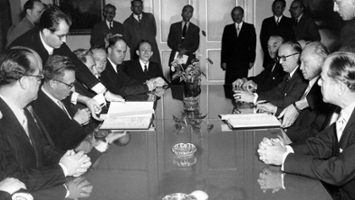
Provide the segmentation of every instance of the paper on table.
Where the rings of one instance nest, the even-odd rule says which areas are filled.
[[[227,122],[234,128],[244,128],[265,127],[280,127],[281,124],[275,116],[264,113],[259,113],[255,114],[246,114],[226,115],[220,115],[221,119],[226,121]]]
[[[183,55],[180,59],[179,57],[179,63],[184,64],[186,64],[188,59],[188,56],[187,55]],[[179,53],[180,52],[176,52],[175,57],[174,55],[174,59],[175,61],[177,57]]]

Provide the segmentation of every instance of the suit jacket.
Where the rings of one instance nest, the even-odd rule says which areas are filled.
[[[306,97],[309,107],[302,110],[293,125],[287,129],[287,134],[293,143],[300,140],[306,140],[307,138],[316,136],[319,132],[323,130],[323,127],[325,127],[325,123],[329,123],[328,118],[334,111],[336,107],[327,103],[323,102],[320,86],[316,83],[312,87]]]
[[[156,40],[157,30],[154,14],[142,12],[142,17],[139,23],[135,18],[134,18],[132,13],[123,23],[124,29],[124,38],[130,48],[131,61],[139,58],[135,52],[137,49],[138,44],[143,40],[148,40],[152,47],[153,54],[151,58],[151,61],[158,63],[161,65],[160,54]]]
[[[317,179],[329,184],[339,187],[346,191],[349,196],[355,199],[355,194],[354,190],[355,184],[355,161],[354,157],[355,151],[355,113],[354,110],[351,116],[343,131],[340,141],[337,140],[335,123],[330,126],[326,129],[319,133],[316,137],[312,137],[303,142],[295,143],[291,144],[295,153],[290,153],[286,158],[284,164],[284,171],[288,173],[298,174]]]
[[[309,41],[319,41],[321,40],[320,33],[319,33],[317,25],[316,25],[314,20],[309,16],[305,14],[303,14],[303,15],[298,22],[296,26],[294,26],[295,36],[296,36],[296,40],[301,40],[301,39]]]
[[[58,164],[64,152],[52,146],[48,145],[41,130],[43,127],[39,124],[37,125],[32,117],[27,117],[31,142],[25,131],[12,111],[4,101],[0,97],[0,109],[3,114],[3,118],[0,121],[0,170],[4,172],[9,177],[13,177],[18,179],[24,183],[29,191],[35,191],[41,189],[49,188],[62,183],[66,182],[63,171],[59,164]]]
[[[225,26],[223,33],[222,39],[221,62],[227,64],[225,84],[230,84],[238,78],[247,77],[249,68],[249,63],[254,63],[256,54],[255,50],[256,48],[256,35],[255,30],[253,25],[243,22],[243,24],[238,37],[237,35],[237,31],[234,23],[229,25]]]
[[[280,63],[278,62],[277,62],[274,61],[270,62],[266,65],[264,70],[258,75],[253,77],[249,77],[248,79],[254,81],[258,86],[257,91],[259,92],[269,90],[275,87],[280,83],[281,83],[284,78],[285,74],[287,74],[283,69]],[[271,69],[274,67],[274,70]],[[274,66],[275,64],[275,68]]]
[[[115,21],[113,21],[113,29],[111,30],[107,25],[106,20],[105,20],[94,25],[94,26],[91,32],[91,40],[90,38],[91,47],[99,45],[105,45],[105,41],[104,40],[107,34],[111,33],[112,35],[117,34],[121,34],[123,37],[124,31],[123,25],[119,22]]]
[[[103,84],[112,92],[116,94],[120,95],[125,98],[126,97],[130,95],[133,95],[146,93],[149,91],[148,86],[132,78],[125,73],[123,69],[126,62],[123,62],[122,66],[118,66],[118,73],[116,73],[116,72],[111,64],[111,63],[108,59],[107,63],[106,68],[101,74],[101,79]]]
[[[296,39],[295,38],[295,34],[293,31],[293,22],[291,18],[284,16],[283,15],[278,25],[277,22],[276,24],[275,18],[276,17],[272,16],[271,17],[264,19],[262,23],[260,34],[260,39],[262,50],[263,48],[264,55],[269,57],[268,52],[267,45],[268,39],[269,41],[270,36],[275,35],[281,36],[285,41],[292,40]]]
[[[136,80],[142,83],[144,83],[148,80],[152,78],[160,77],[164,79],[166,79],[165,78],[160,67],[158,63],[153,62],[149,62],[148,72],[146,76],[140,64],[139,60],[135,60],[133,61],[128,61],[124,66],[124,71],[127,75]]]
[[[347,20],[341,29],[340,35],[340,39],[342,44],[340,49],[343,50],[352,50],[352,52],[355,52],[355,18],[351,19],[353,20],[348,21]]]
[[[180,47],[184,48],[189,51],[185,54],[185,55],[189,56],[188,60],[186,64],[189,65],[193,59],[197,58],[196,57],[194,53],[196,52],[199,46],[200,39],[199,32],[200,31],[199,27],[194,24],[190,21],[183,43],[181,43],[182,37],[182,22],[183,21],[172,24],[170,27],[168,38],[167,43],[168,41],[168,45],[172,50],[170,56],[168,65],[170,66],[170,63],[173,62],[176,53],[179,52]]]
[[[43,123],[55,145],[65,151],[71,149],[75,148],[87,135],[83,128],[79,123],[74,120],[69,118],[67,114],[40,89],[38,93],[38,98],[34,101],[32,103],[33,108]],[[68,98],[62,101],[71,117],[75,116],[70,107],[70,103]]]
[[[59,49],[54,49],[53,55],[61,55],[69,57],[72,61],[76,67],[76,79],[84,84],[89,88],[91,88],[100,82],[97,79],[90,71],[77,57],[69,48],[66,43],[63,43]],[[40,56],[44,64],[48,60],[49,54],[45,48],[40,38],[40,30],[36,27],[27,32],[21,36],[11,43],[9,47],[18,46],[24,46],[32,49],[37,52]]]
[[[289,81],[287,81],[286,75],[284,79],[277,87],[267,91],[258,92],[258,100],[267,100],[274,105],[277,106],[277,110],[276,115],[279,115],[284,108],[293,103],[301,98],[308,84],[306,80],[303,77],[301,70],[298,68],[293,75]]]
[[[11,26],[9,30],[8,29],[7,38],[7,46],[13,42],[14,40],[28,31],[35,27],[35,25],[25,17],[23,19],[16,24]]]

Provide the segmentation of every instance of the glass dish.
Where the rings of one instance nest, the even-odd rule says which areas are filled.
[[[188,194],[182,193],[172,193],[174,194],[167,195],[161,200],[197,200],[196,197],[193,196]]]
[[[176,154],[176,156],[181,157],[191,157],[196,151],[196,146],[194,144],[190,143],[177,143],[179,144],[175,144],[172,149],[172,152]]]

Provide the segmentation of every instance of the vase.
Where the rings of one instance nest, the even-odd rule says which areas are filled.
[[[195,110],[199,108],[199,96],[201,92],[200,81],[199,79],[194,79],[193,81],[189,80],[185,81],[184,86],[184,105],[185,109],[190,111]]]

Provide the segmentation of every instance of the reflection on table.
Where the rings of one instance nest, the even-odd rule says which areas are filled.
[[[303,177],[286,174],[284,178],[285,189],[279,187],[281,174],[279,167],[271,167],[264,164],[258,159],[256,150],[260,141],[265,137],[276,137],[281,134],[279,129],[242,130],[237,131],[229,130],[217,115],[232,113],[233,107],[232,101],[224,97],[223,86],[201,86],[201,93],[198,99],[198,112],[205,116],[200,124],[198,135],[192,126],[187,126],[177,132],[175,117],[180,117],[182,112],[186,110],[184,103],[181,99],[175,97],[182,94],[173,94],[173,89],[169,89],[157,103],[155,121],[156,131],[131,132],[131,143],[124,147],[112,145],[107,153],[102,156],[96,168],[84,176],[93,186],[93,191],[87,199],[100,199],[104,200],[119,199],[129,200],[146,199],[159,200],[168,194],[177,193],[184,193],[189,194],[197,189],[206,192],[211,200],[247,199],[254,200],[261,199],[265,200],[284,199],[288,200],[295,199],[318,199],[326,200],[331,198],[319,181]],[[193,157],[179,158],[170,150],[176,143],[193,143],[197,149]],[[209,128],[212,123],[214,128]]]

